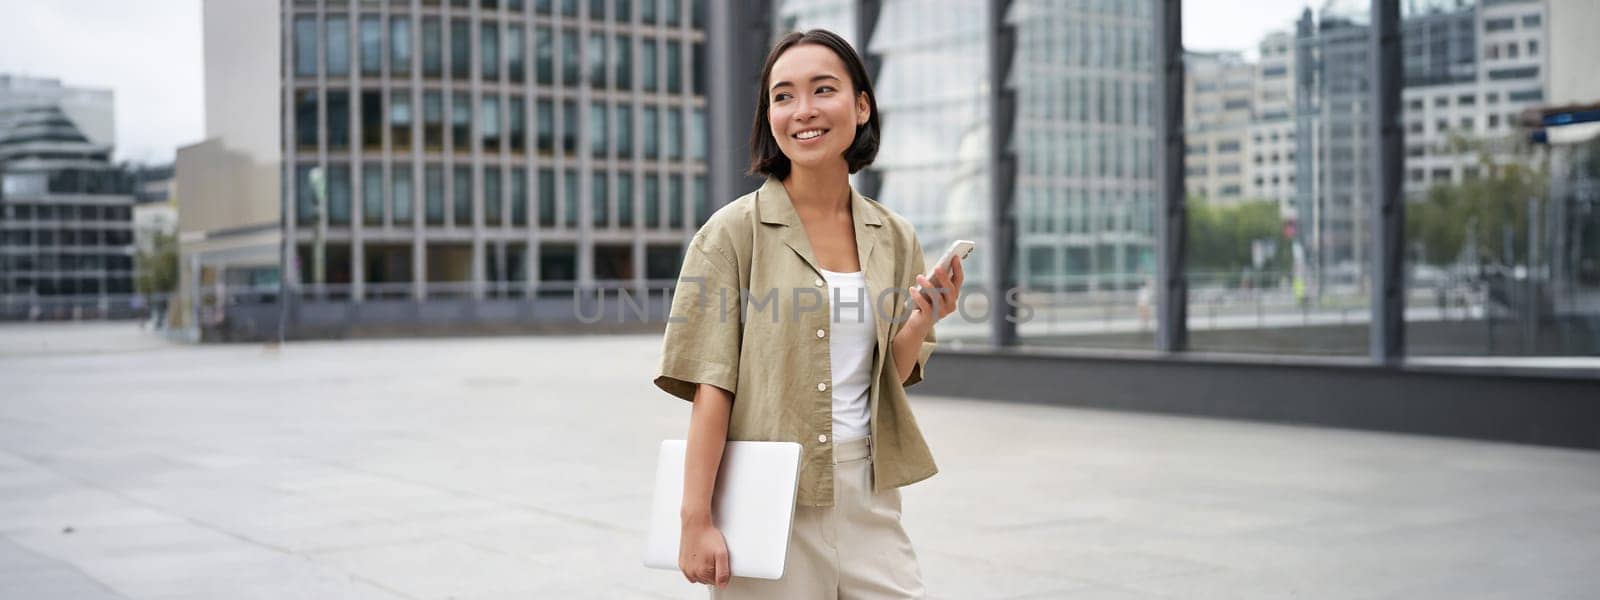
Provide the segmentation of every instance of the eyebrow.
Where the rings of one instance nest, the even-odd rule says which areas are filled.
[[[810,81],[814,83],[818,81],[831,79],[836,81],[840,78],[830,74],[822,74],[811,77]],[[794,85],[790,82],[786,81],[781,81],[771,86],[770,90],[774,90],[780,87]]]

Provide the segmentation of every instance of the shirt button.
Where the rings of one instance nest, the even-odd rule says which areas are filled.
[[[826,443],[827,439],[827,435],[823,434],[822,434],[818,436],[818,439],[819,443]]]
[[[817,389],[819,392],[822,391],[826,391],[827,387],[827,383],[818,383],[817,385]]]
[[[825,285],[825,281],[820,278],[818,278],[814,280],[814,285],[819,286],[819,287]]]
[[[826,334],[825,330],[823,329],[818,329],[816,333],[817,337],[820,338],[824,338]]]

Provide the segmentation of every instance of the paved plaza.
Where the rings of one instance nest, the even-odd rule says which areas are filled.
[[[258,345],[190,346],[169,342],[129,324],[0,324],[0,598],[181,600],[404,599],[433,600],[703,598],[707,593],[675,573],[640,566],[658,441],[685,433],[690,407],[651,386],[658,336],[485,338],[292,343],[281,350]],[[942,473],[904,490],[904,516],[932,597],[946,599],[1593,599],[1600,590],[1600,456],[1595,452],[1413,436],[986,402],[912,394],[912,400]]]

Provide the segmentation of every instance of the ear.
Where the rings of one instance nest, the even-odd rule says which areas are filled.
[[[858,127],[863,126],[868,122],[871,116],[871,109],[867,92],[858,92],[857,97]]]

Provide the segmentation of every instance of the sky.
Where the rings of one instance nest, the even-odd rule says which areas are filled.
[[[200,0],[0,0],[0,72],[60,79],[67,85],[113,89],[117,144],[115,159],[152,163],[172,161],[177,147],[200,141],[204,134],[203,74]],[[1266,32],[1288,28],[1307,2],[1303,0],[1187,0],[1184,5],[1185,47],[1196,50],[1249,50]],[[278,0],[237,0],[271,2]]]

